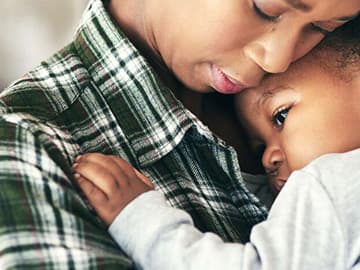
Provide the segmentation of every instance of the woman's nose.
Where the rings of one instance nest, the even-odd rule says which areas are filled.
[[[282,150],[278,147],[272,146],[266,148],[262,157],[262,163],[267,173],[275,173],[280,167],[283,164],[284,160],[284,154]]]
[[[255,40],[248,44],[245,48],[245,52],[246,56],[252,60],[266,72],[271,73],[280,73],[286,71],[288,67],[294,59],[296,54],[296,48],[299,41],[299,35],[294,32],[287,32],[276,29],[268,33],[263,34]]]

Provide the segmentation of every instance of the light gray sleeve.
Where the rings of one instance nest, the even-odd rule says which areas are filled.
[[[339,210],[334,206],[333,195],[329,196],[329,192],[324,186],[321,174],[315,175],[307,170],[302,170],[292,174],[284,188],[273,204],[268,219],[254,227],[250,238],[250,242],[244,245],[237,243],[225,243],[216,235],[212,233],[202,233],[195,228],[189,215],[185,212],[168,206],[162,194],[152,191],[144,194],[130,203],[116,219],[109,229],[110,233],[127,254],[133,258],[139,269],[244,269],[274,269],[278,270],[301,269],[349,269],[346,260],[347,246]]]

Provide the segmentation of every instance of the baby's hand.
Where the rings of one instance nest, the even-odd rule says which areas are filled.
[[[81,155],[76,159],[76,163],[73,165],[74,175],[77,182],[90,203],[103,221],[109,226],[115,218],[127,204],[141,194],[154,188],[149,179],[134,168],[126,161],[116,156],[106,155],[95,153]]]

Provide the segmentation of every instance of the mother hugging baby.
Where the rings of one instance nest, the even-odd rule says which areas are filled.
[[[291,65],[285,73],[266,77],[258,87],[246,90],[237,95],[236,102],[239,117],[247,132],[251,144],[260,157],[274,192],[278,195],[266,220],[254,226],[247,244],[226,243],[213,233],[202,233],[194,227],[191,217],[185,212],[168,206],[162,194],[152,190],[151,181],[119,157],[96,154],[87,154],[78,158],[74,168],[76,178],[80,186],[99,215],[110,226],[109,232],[119,244],[135,261],[140,269],[342,269],[358,269],[360,265],[360,213],[358,209],[360,202],[360,105],[360,21],[358,17],[354,22],[337,31],[326,39],[308,55]]]

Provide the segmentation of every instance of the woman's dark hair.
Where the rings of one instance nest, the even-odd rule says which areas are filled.
[[[315,56],[320,58],[320,62],[321,66],[334,70],[337,75],[343,76],[345,78],[349,79],[349,73],[356,74],[353,72],[359,72],[360,70],[360,15],[353,20],[347,23],[339,28],[331,34],[326,37],[318,46],[314,51]]]

